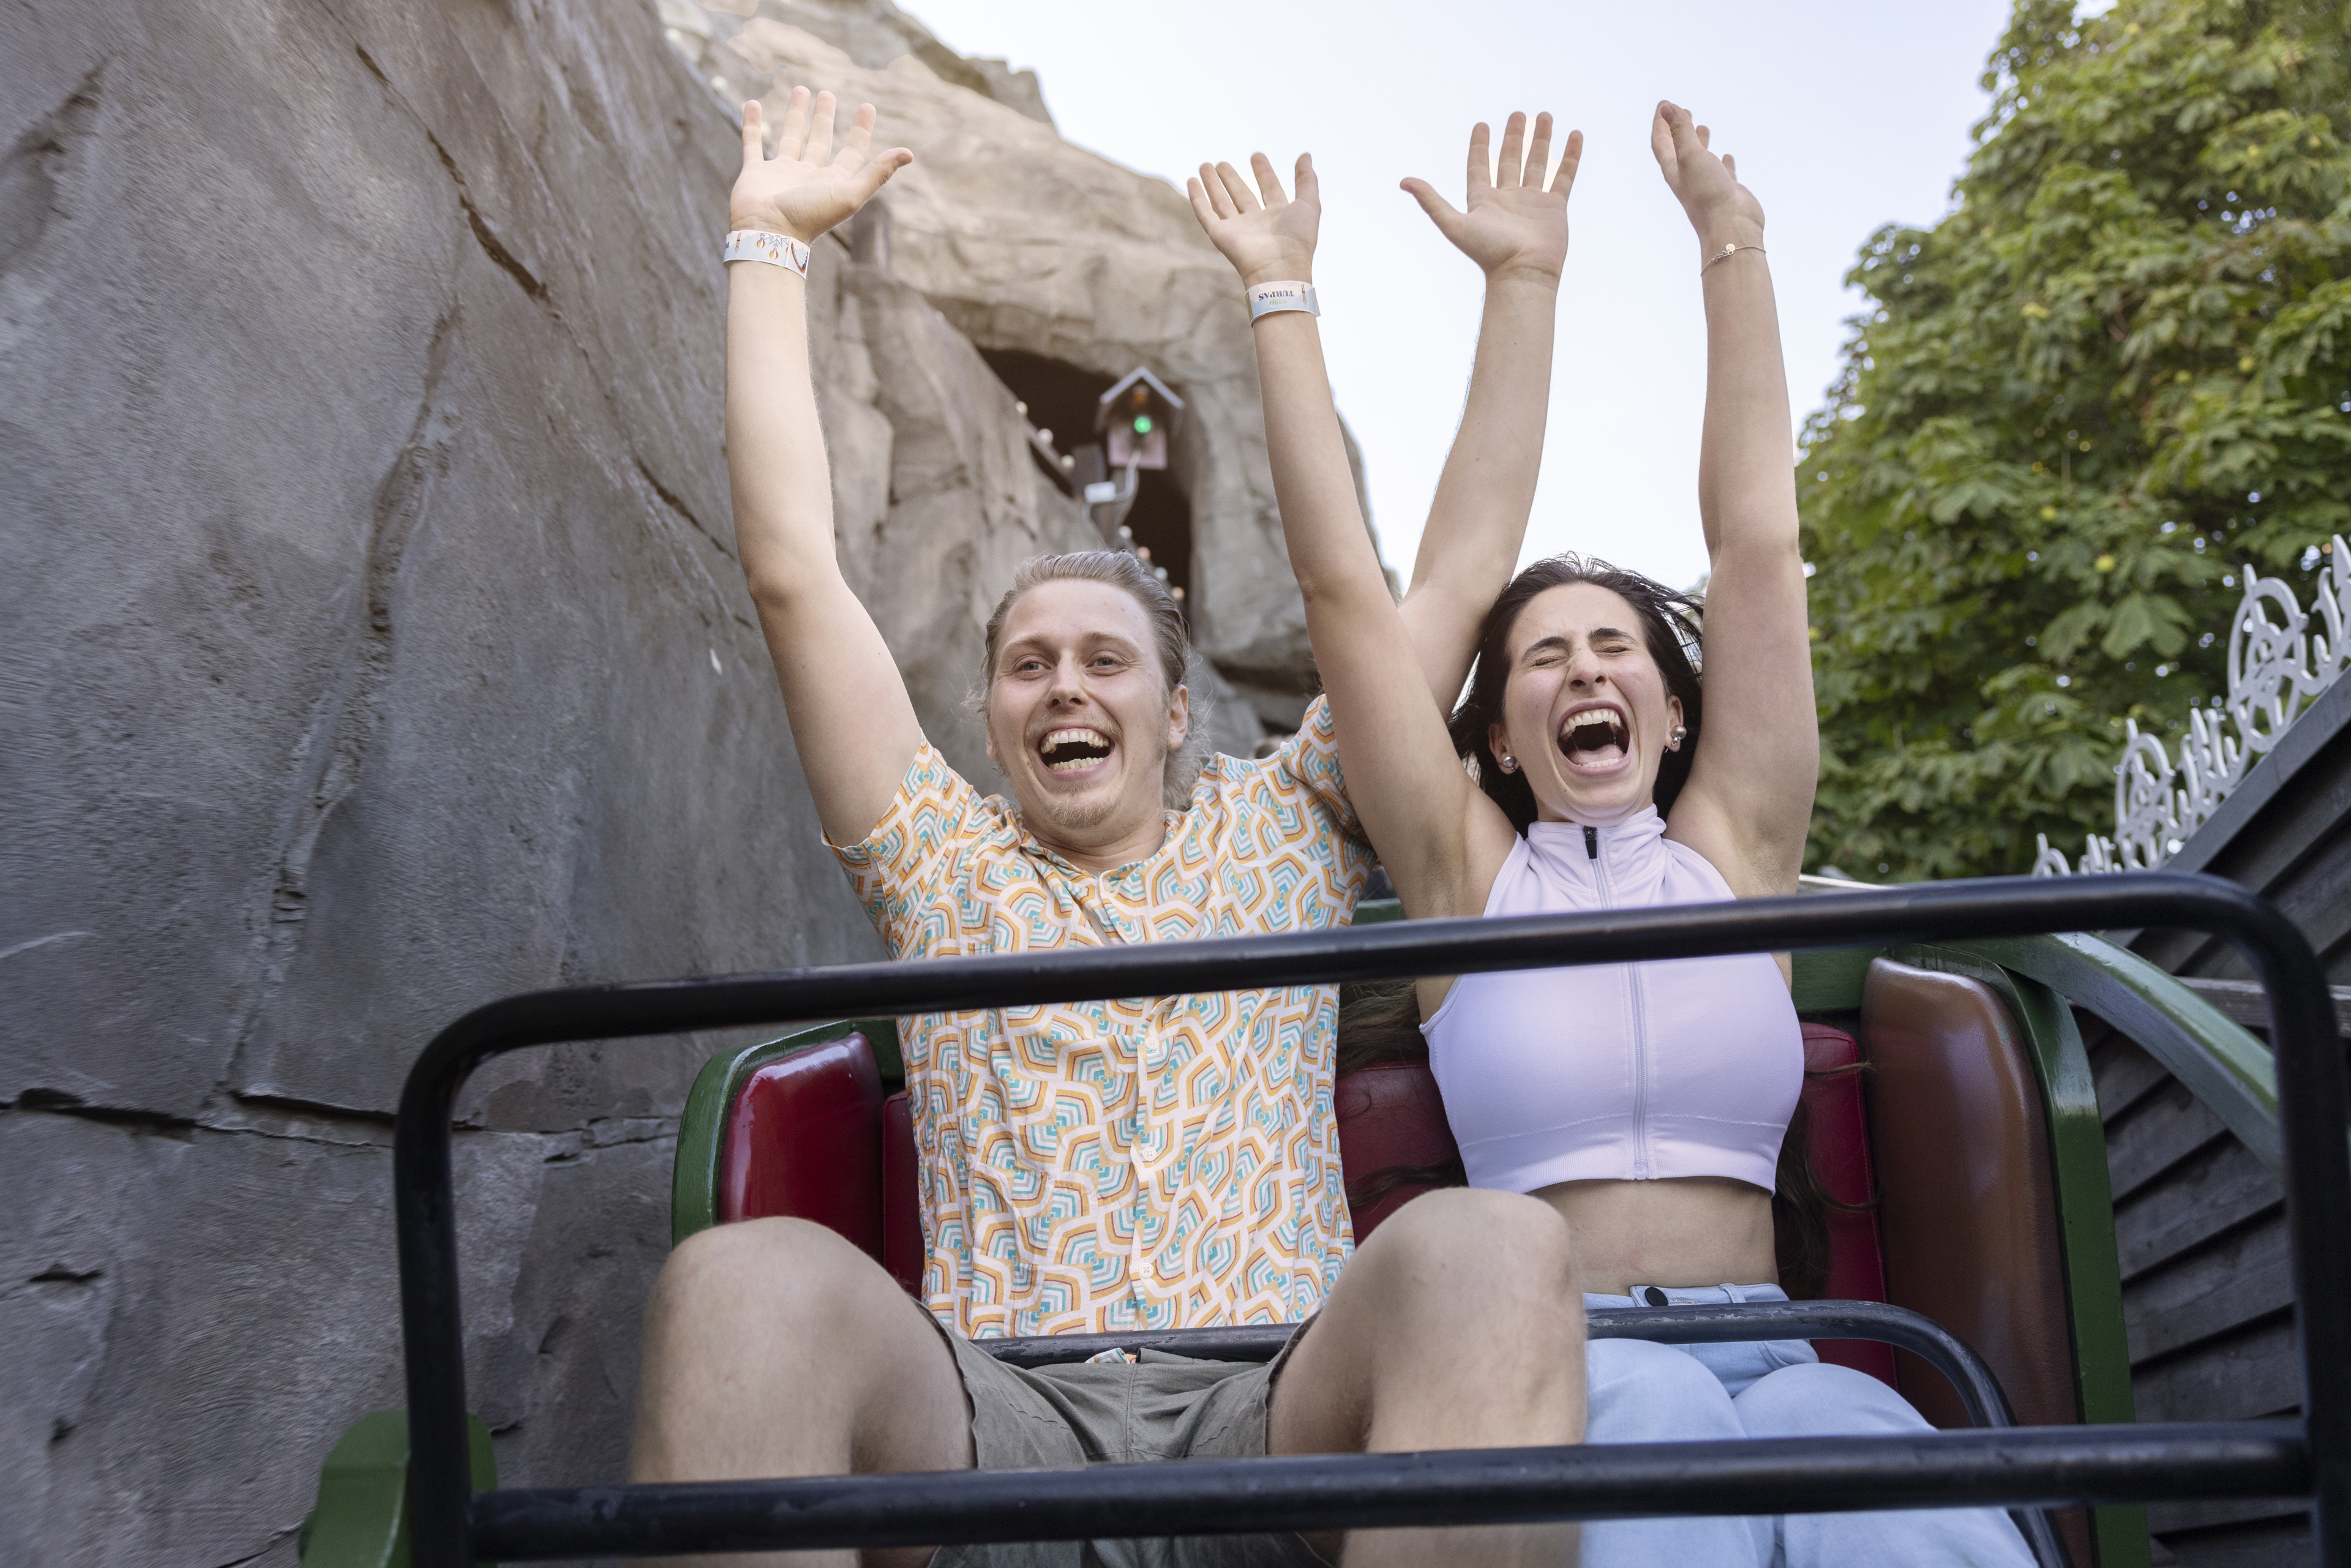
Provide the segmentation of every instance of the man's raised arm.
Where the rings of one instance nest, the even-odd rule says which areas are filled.
[[[1567,204],[1583,145],[1581,131],[1570,132],[1555,175],[1546,183],[1553,121],[1549,113],[1539,114],[1529,143],[1525,115],[1513,112],[1506,122],[1498,169],[1489,169],[1489,128],[1476,125],[1469,141],[1466,211],[1457,211],[1424,180],[1402,182],[1447,238],[1479,265],[1488,278],[1477,355],[1461,423],[1440,478],[1416,556],[1402,614],[1430,690],[1440,708],[1449,712],[1467,678],[1482,620],[1515,571],[1539,476],[1552,375],[1557,298],[1568,246]]]
[[[810,371],[805,293],[809,245],[857,211],[913,154],[902,148],[869,156],[875,110],[861,105],[837,156],[832,153],[835,104],[832,93],[792,92],[773,160],[764,155],[759,103],[744,105],[742,170],[729,197],[729,230],[754,237],[730,244],[726,404],[726,444],[738,551],[784,695],[794,741],[827,838],[842,846],[862,841],[885,814],[924,736],[893,656],[871,617],[842,578],[835,551],[830,474]]]

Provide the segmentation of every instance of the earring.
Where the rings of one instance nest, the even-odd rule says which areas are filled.
[[[1515,758],[1509,754],[1505,754],[1500,760],[1501,768],[1507,773],[1516,771]]]
[[[1678,751],[1687,733],[1686,726],[1677,723],[1672,727],[1668,735],[1667,749]]]

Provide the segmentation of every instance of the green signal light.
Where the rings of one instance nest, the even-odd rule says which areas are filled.
[[[1152,420],[1148,414],[1135,416],[1133,424],[1134,432],[1138,435],[1148,435],[1153,428]]]

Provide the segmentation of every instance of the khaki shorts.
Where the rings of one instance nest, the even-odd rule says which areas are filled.
[[[1028,1369],[1006,1364],[924,1312],[952,1349],[969,1404],[977,1464],[983,1469],[1071,1467],[1088,1463],[1260,1457],[1266,1452],[1270,1393],[1298,1339],[1297,1334],[1267,1364],[1204,1361],[1144,1349],[1137,1363],[1083,1363]],[[1327,1568],[1321,1557],[1296,1533],[946,1546],[933,1558],[932,1568]]]

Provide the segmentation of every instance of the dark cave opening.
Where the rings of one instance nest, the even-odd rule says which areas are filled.
[[[1113,386],[1114,378],[1088,371],[1061,361],[1020,350],[982,350],[983,358],[1026,409],[1029,424],[1050,434],[1054,448],[1077,459],[1071,475],[1077,485],[1109,477],[1094,422],[1098,399]],[[1177,591],[1188,612],[1192,610],[1192,532],[1188,497],[1165,470],[1141,470],[1136,497],[1123,522],[1140,553],[1146,550],[1153,564],[1165,570],[1170,588]],[[1050,472],[1050,463],[1041,452],[1034,454],[1040,469]]]

